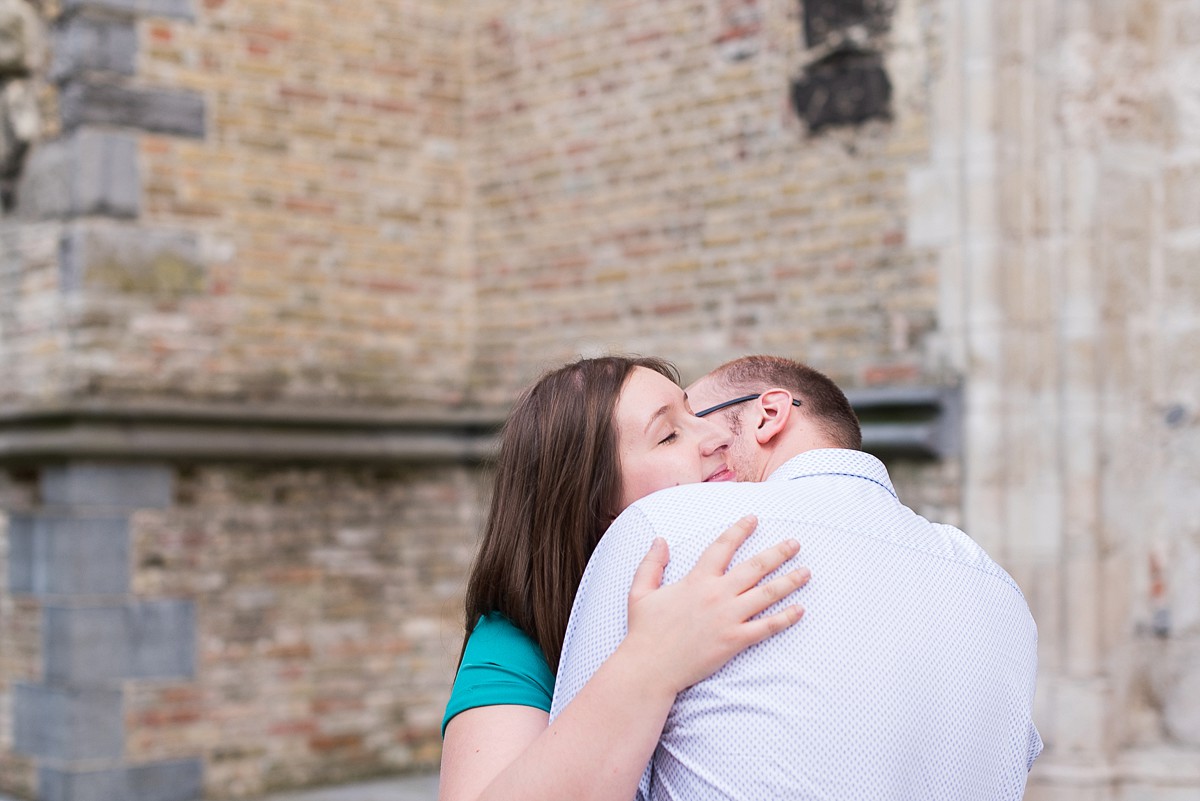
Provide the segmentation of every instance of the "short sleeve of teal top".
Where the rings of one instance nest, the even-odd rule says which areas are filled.
[[[469,638],[453,687],[442,724],[443,737],[448,723],[455,715],[472,708],[495,705],[517,705],[533,707],[549,713],[553,692],[554,676],[539,647],[530,637],[497,612],[481,617]]]

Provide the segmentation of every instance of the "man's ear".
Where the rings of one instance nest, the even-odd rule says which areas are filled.
[[[756,421],[755,438],[760,445],[766,445],[784,432],[795,408],[792,403],[793,397],[787,390],[779,388],[773,388],[764,392],[757,401],[758,417]]]

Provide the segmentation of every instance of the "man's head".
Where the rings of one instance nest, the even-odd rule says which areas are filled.
[[[759,355],[744,357],[721,365],[686,388],[689,402],[699,414],[730,401],[739,401],[712,411],[704,416],[729,428],[732,439],[727,460],[742,481],[762,481],[779,466],[801,452],[818,448],[861,449],[861,431],[858,419],[843,392],[823,374],[798,362],[780,357]]]

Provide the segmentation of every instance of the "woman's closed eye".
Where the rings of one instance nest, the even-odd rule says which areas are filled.
[[[669,435],[662,439],[659,443],[661,445],[665,444],[669,444],[673,442],[678,439],[678,431],[672,431]]]

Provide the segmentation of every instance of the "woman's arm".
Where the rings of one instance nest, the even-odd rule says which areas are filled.
[[[508,705],[475,708],[456,715],[446,727],[439,798],[443,801],[477,801],[575,799],[629,801],[634,795],[638,781],[651,756],[677,693],[711,674],[735,654],[798,621],[803,611],[795,606],[757,620],[748,620],[808,581],[808,570],[799,569],[759,586],[759,581],[797,553],[800,547],[793,539],[775,546],[725,572],[734,553],[756,527],[753,516],[739,521],[709,546],[691,572],[678,583],[659,588],[668,557],[666,542],[657,539],[638,569],[631,588],[629,634],[549,728],[547,714],[534,708]]]

